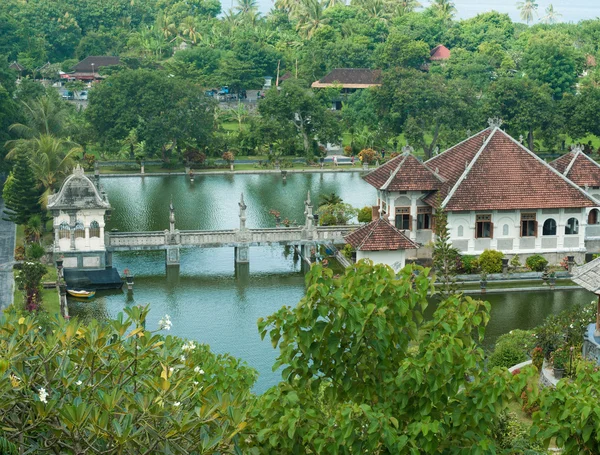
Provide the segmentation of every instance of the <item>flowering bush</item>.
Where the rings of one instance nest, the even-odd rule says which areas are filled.
[[[222,158],[223,160],[227,161],[228,164],[231,164],[234,160],[235,157],[234,156],[233,152],[229,151],[227,151],[223,153]]]
[[[561,369],[565,369],[569,360],[570,356],[570,349],[565,346],[558,348],[552,352],[551,357],[551,362],[554,368]]]
[[[0,412],[0,423],[4,437],[27,453],[45,454],[66,453],[104,453],[130,455],[145,453],[240,453],[237,434],[246,427],[246,410],[251,388],[256,378],[256,372],[229,355],[215,355],[207,346],[170,336],[166,337],[145,329],[148,307],[130,307],[116,319],[107,323],[52,320],[46,329],[41,329],[38,315],[22,316],[16,312],[6,313],[0,324],[0,408],[11,412]]]
[[[344,149],[344,155],[348,157],[352,156],[353,154],[353,150],[351,146],[345,146]]]
[[[365,164],[370,164],[374,162],[375,162],[377,154],[376,154],[375,150],[374,150],[370,148],[366,148],[368,149],[364,149],[359,152],[358,156],[361,162]]]
[[[22,264],[22,268],[17,276],[16,275],[15,281],[19,290],[23,291],[25,309],[29,311],[35,311],[39,309],[41,302],[42,277],[49,271],[42,263],[35,261],[26,261]]]
[[[535,367],[540,371],[541,371],[543,364],[544,358],[544,354],[542,349],[538,346],[536,346],[533,350],[531,355],[532,357],[532,362]]]

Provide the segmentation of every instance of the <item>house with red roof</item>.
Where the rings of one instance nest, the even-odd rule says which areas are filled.
[[[491,126],[423,163],[410,154],[399,155],[363,178],[377,189],[378,210],[381,215],[387,214],[394,226],[416,243],[425,244],[432,239],[432,215],[438,203],[448,212],[448,226],[452,243],[463,254],[477,255],[488,249],[500,250],[508,256],[518,254],[523,258],[537,253],[546,255],[550,262],[558,262],[567,254],[581,257],[586,251],[586,231],[589,213],[600,206],[600,200],[594,197],[553,167],[549,165],[500,128],[500,124],[492,121]]]
[[[405,266],[406,250],[416,250],[419,246],[409,239],[403,232],[392,225],[386,217],[381,217],[351,233],[345,237],[346,242],[352,246],[357,252],[356,260],[369,259],[376,263],[385,264],[390,266],[395,270],[399,270]]]
[[[443,45],[439,45],[430,51],[430,60],[433,61],[441,61],[448,60],[451,56],[451,52],[448,48]]]

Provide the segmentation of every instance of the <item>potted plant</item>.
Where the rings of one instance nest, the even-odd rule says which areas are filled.
[[[482,270],[481,275],[480,286],[482,294],[486,292],[487,284],[487,273],[483,271]]]
[[[556,289],[555,288],[556,282],[556,274],[554,271],[550,273],[548,277],[550,288],[552,290]]]
[[[560,379],[564,377],[566,366],[569,359],[569,351],[564,346],[557,349],[553,352],[551,356],[553,368],[554,375],[556,379]]]
[[[532,354],[532,362],[535,367],[541,372],[543,364],[544,360],[544,355],[543,351],[541,347],[538,346],[533,349]]]
[[[281,216],[280,212],[274,209],[272,209],[268,212],[275,218],[275,221],[277,225],[280,224],[281,220]]]
[[[224,160],[229,164],[231,172],[232,171],[234,170],[233,165],[234,160],[234,156],[233,152],[229,151],[227,151],[223,153],[222,158]]]
[[[123,272],[129,290],[132,290],[134,282],[134,278],[133,274],[128,270],[130,269],[125,268]]]

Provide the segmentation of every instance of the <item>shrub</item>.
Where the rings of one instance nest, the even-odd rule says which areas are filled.
[[[21,261],[25,259],[25,247],[21,245],[20,245],[16,247],[14,251],[14,257],[16,261]]]
[[[370,148],[366,148],[368,149],[364,149],[359,152],[358,156],[361,162],[365,164],[370,164],[374,162],[375,162],[376,156],[376,151]]]
[[[540,272],[544,270],[547,266],[548,262],[544,257],[538,254],[536,254],[531,256],[526,259],[526,266],[531,270],[536,272]]]
[[[510,261],[510,266],[514,268],[516,268],[521,267],[522,263],[521,265],[520,259],[518,255],[514,255],[512,259]]]
[[[353,154],[353,150],[351,146],[345,146],[344,149],[344,155],[348,157],[352,156]]]
[[[525,423],[519,420],[517,415],[512,412],[503,411],[500,415],[493,432],[494,439],[497,441],[499,448],[504,449],[510,454],[515,454],[537,453],[539,452],[527,452],[532,451],[542,450],[543,448],[540,444],[532,440],[529,435],[530,427]]]
[[[540,372],[542,369],[544,359],[544,355],[542,349],[538,346],[537,346],[533,349],[532,354],[532,363]]]
[[[488,365],[491,367],[499,366],[508,368],[522,362],[526,361],[529,357],[531,351],[535,345],[536,340],[532,331],[521,330],[517,329],[510,332],[499,337],[497,341],[493,352],[488,359]]]
[[[358,220],[360,223],[364,223],[371,222],[372,220],[372,208],[367,206],[359,210],[358,215]]]
[[[342,254],[347,258],[349,259],[352,257],[352,253],[355,251],[351,244],[346,244],[342,250]]]
[[[479,266],[482,272],[487,274],[498,273],[502,273],[502,258],[505,256],[502,252],[494,250],[485,250],[479,257]]]
[[[44,256],[45,254],[45,250],[43,246],[38,243],[31,243],[27,248],[26,255],[28,260],[38,260]]]
[[[479,266],[479,262],[477,257],[469,255],[461,256],[460,261],[461,261],[459,270],[463,273],[470,274],[476,273]]]
[[[231,164],[234,160],[234,156],[233,152],[229,151],[227,151],[223,153],[222,158],[223,160],[227,161],[228,164]]]

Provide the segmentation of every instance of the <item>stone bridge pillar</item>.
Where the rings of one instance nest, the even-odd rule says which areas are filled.
[[[175,215],[172,200],[169,207],[170,213],[169,219],[170,223],[169,231],[165,230],[166,257],[165,258],[166,266],[180,266],[180,235],[179,231],[175,229]]]

